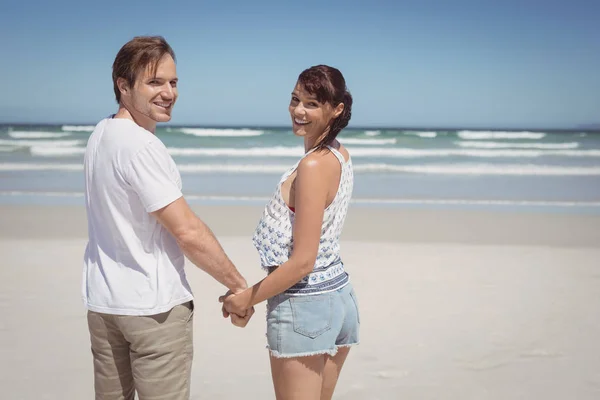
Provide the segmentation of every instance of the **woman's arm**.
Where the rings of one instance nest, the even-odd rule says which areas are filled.
[[[294,246],[290,258],[265,278],[251,287],[236,295],[222,296],[219,300],[224,302],[227,311],[241,314],[251,307],[288,289],[313,270],[319,246],[324,211],[326,207],[328,191],[328,175],[323,173],[325,158],[313,153],[302,160],[297,169],[295,197],[295,221],[293,231]]]

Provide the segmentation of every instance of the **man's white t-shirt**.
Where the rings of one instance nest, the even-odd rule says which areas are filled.
[[[193,296],[184,271],[185,258],[175,239],[150,213],[166,206],[181,197],[181,177],[175,164],[163,143],[154,135],[128,119],[106,118],[99,123],[89,138],[84,158],[86,203],[89,241],[85,253],[82,292],[85,305],[89,310],[101,313],[124,315],[152,315],[165,312],[177,305],[192,300]]]

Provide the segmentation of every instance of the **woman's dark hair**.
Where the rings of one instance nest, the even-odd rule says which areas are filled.
[[[341,72],[336,68],[325,65],[316,65],[305,70],[299,75],[298,82],[303,89],[312,95],[314,95],[320,103],[328,103],[334,108],[343,102],[344,106],[343,112],[336,118],[332,122],[327,134],[315,147],[319,150],[324,148],[334,140],[342,129],[346,127],[351,118],[352,103],[353,99],[346,86],[345,80]]]

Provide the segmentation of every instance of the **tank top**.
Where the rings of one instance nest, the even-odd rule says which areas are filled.
[[[341,153],[331,146],[327,146],[340,162],[341,166],[341,174],[338,189],[332,202],[324,211],[319,247],[313,271],[284,293],[292,295],[308,295],[324,293],[336,290],[348,284],[348,275],[345,271],[340,256],[340,237],[348,209],[353,187],[353,171],[351,158],[347,162]],[[281,186],[298,167],[301,160],[313,151],[309,151],[288,170],[282,176],[273,195],[267,204],[253,236],[253,243],[258,251],[262,267],[266,269],[270,267],[280,265],[287,261],[292,254],[293,246],[293,238],[292,234],[295,217],[294,211],[289,208],[283,199],[281,192]]]

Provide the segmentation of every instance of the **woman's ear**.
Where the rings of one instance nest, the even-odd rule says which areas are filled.
[[[339,103],[334,110],[334,118],[336,118],[340,116],[344,109],[345,108],[344,103]]]

